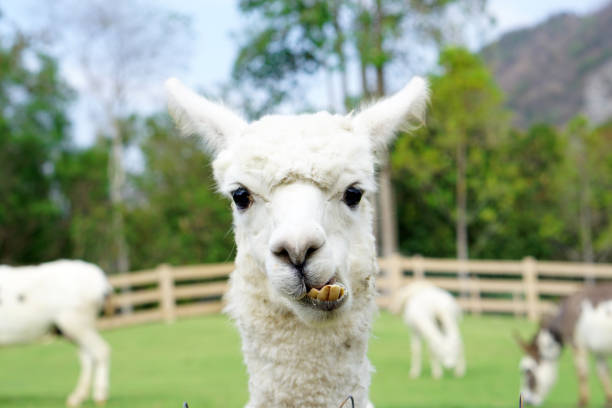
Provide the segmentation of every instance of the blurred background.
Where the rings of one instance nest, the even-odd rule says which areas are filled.
[[[221,100],[251,120],[268,113],[309,112],[324,109],[343,114],[372,99],[394,93],[414,75],[428,76],[433,93],[426,126],[412,134],[401,134],[381,171],[378,233],[381,256],[400,255],[463,259],[520,260],[528,256],[541,260],[612,263],[612,2],[605,0],[514,0],[271,0],[77,1],[0,0],[0,263],[18,266],[62,258],[84,259],[100,265],[109,275],[154,268],[161,264],[184,265],[233,261],[234,251],[229,204],[215,193],[209,161],[197,140],[178,137],[166,112],[162,81],[173,75],[212,99]],[[510,383],[501,382],[492,402],[470,393],[473,404],[453,401],[449,392],[443,406],[513,406],[518,388],[518,351],[508,358]],[[205,406],[238,406],[246,400],[246,380],[242,377],[234,403],[195,393],[196,408]],[[127,391],[118,406],[139,406],[128,403],[130,392],[144,398],[143,406],[177,406],[187,393],[153,398],[177,402],[157,404],[144,397],[147,391]],[[493,319],[466,321],[481,332],[488,326],[531,328],[531,322]],[[235,333],[216,315],[217,330],[226,330],[237,373],[243,376]],[[404,328],[385,313],[380,331],[394,331],[401,339]],[[379,385],[374,380],[374,396],[395,395],[389,382]],[[192,376],[173,384],[174,389],[200,383],[196,368]],[[169,335],[157,326],[147,328],[159,334],[136,334],[133,341]],[[117,343],[132,341],[127,333],[111,332],[108,336]],[[504,331],[504,340],[490,349],[494,356],[510,347]],[[573,402],[572,385],[565,387],[557,401]],[[0,354],[0,365],[19,361],[15,354]],[[406,406],[404,395],[379,406]],[[388,348],[380,349],[380,358],[395,363]],[[142,383],[148,369],[129,375]],[[479,379],[496,377],[493,365]],[[471,344],[488,345],[487,334]],[[43,398],[28,400],[39,407]]]

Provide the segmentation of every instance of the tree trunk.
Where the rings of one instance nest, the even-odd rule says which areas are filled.
[[[466,175],[466,154],[464,142],[459,142],[457,146],[457,169],[456,192],[457,207],[456,208],[457,215],[456,222],[456,240],[457,258],[460,260],[468,260],[468,241],[467,218],[467,198]]]
[[[384,51],[383,46],[383,40],[382,25],[383,17],[382,0],[376,0],[376,8],[374,22],[374,30],[375,46],[378,57],[379,56],[383,55]],[[377,92],[377,97],[383,97],[386,93],[384,71],[384,63],[379,61],[375,66],[376,70]]]
[[[367,40],[371,34],[371,24],[362,24],[366,21],[358,17],[357,19],[360,32],[357,34],[362,36],[357,38],[357,46],[358,50],[360,78],[362,91],[362,98],[367,100],[370,96],[371,92],[367,77],[368,63],[368,56],[370,52],[369,48],[370,46]],[[369,13],[363,0],[361,0],[359,5],[360,9],[359,13]]]
[[[338,67],[340,75],[340,84],[342,100],[342,104],[346,110],[350,109],[348,94],[348,79],[346,69],[346,57],[344,51],[344,33],[339,22],[340,16],[340,7],[339,3],[334,2],[331,4],[335,5],[332,10],[333,15],[332,22],[335,32],[334,51],[338,59]]]
[[[111,120],[112,153],[109,162],[110,196],[112,209],[112,230],[111,234],[112,244],[112,254],[111,265],[113,265],[114,272],[121,274],[126,274],[129,269],[129,259],[128,248],[125,236],[123,209],[123,196],[122,192],[125,179],[125,174],[123,166],[123,155],[121,131],[117,118]],[[122,313],[132,313],[132,305],[126,305],[121,307]],[[128,286],[120,288],[123,293],[131,292]]]
[[[365,62],[363,60],[363,55],[360,59],[360,76],[362,91],[362,95],[363,99],[369,99],[370,95],[370,89],[368,84],[367,75],[367,66]]]
[[[580,175],[579,188],[579,222],[580,240],[582,256],[582,261],[588,263],[593,263],[595,259],[592,238],[592,217],[591,210],[590,187],[590,178],[588,169],[584,159],[585,149],[581,140],[581,145],[579,151],[578,167]],[[586,276],[585,279],[588,284],[595,284],[594,276]]]
[[[381,166],[379,174],[379,198],[379,214],[380,226],[379,237],[381,244],[381,254],[384,258],[398,252],[396,211],[395,202],[391,180],[391,172],[388,154],[381,161]],[[377,67],[377,94],[381,97],[385,95],[383,70]]]
[[[333,113],[336,112],[336,98],[335,94],[333,76],[333,72],[330,67],[326,64],[324,67],[325,85],[327,93],[328,105],[328,111]]]
[[[592,241],[592,231],[591,222],[592,218],[590,204],[588,186],[583,185],[581,193],[579,214],[580,230],[580,236],[582,252],[582,258],[583,262],[590,263],[594,263],[594,251]]]
[[[386,90],[385,84],[384,67],[382,66],[377,66],[376,69],[377,92],[377,97],[384,97],[386,94],[385,88]]]
[[[388,257],[398,251],[397,236],[397,226],[395,210],[395,203],[391,181],[391,174],[389,160],[388,156],[382,159],[379,177],[379,196],[381,253],[383,257]],[[374,30],[375,45],[378,53],[383,53],[382,34],[382,20],[383,16],[381,0],[377,0],[376,7]],[[378,63],[375,67],[376,71],[376,92],[378,97],[384,97],[386,93],[385,85],[384,66]]]
[[[461,261],[467,261],[469,256],[468,251],[467,191],[466,178],[467,159],[466,154],[466,148],[465,144],[462,140],[458,140],[456,151],[457,170],[456,189],[456,241],[457,259]],[[464,287],[460,292],[461,297],[469,297],[469,292],[467,287],[468,271],[461,265],[458,272],[460,282]]]
[[[122,192],[125,180],[125,174],[123,166],[122,153],[122,142],[120,126],[117,119],[113,119],[112,133],[112,154],[109,163],[110,189],[110,194],[112,209],[112,237],[114,244],[114,248],[113,252],[115,272],[122,273],[126,273],[129,269],[129,260],[127,244],[125,238],[123,212],[123,197]]]
[[[389,161],[387,157],[385,164],[381,167],[379,175],[379,208],[381,251],[382,257],[387,257],[397,252],[397,236],[396,219],[393,190],[391,182]]]

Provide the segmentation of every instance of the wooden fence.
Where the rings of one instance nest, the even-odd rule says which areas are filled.
[[[573,292],[583,286],[586,281],[598,283],[612,280],[612,264],[592,264],[538,261],[529,257],[520,261],[462,260],[394,256],[379,259],[381,273],[377,280],[380,295],[378,299],[379,306],[386,309],[395,290],[415,279],[424,279],[455,294],[463,310],[473,313],[508,313],[534,320],[543,312],[551,309],[559,298]],[[157,269],[112,276],[110,280],[116,291],[110,300],[117,314],[100,319],[99,327],[108,328],[158,321],[172,322],[178,317],[217,313],[222,310],[222,295],[226,292],[228,275],[233,269],[232,263],[173,267],[168,265],[160,265]]]
[[[102,328],[111,328],[158,321],[172,322],[178,317],[201,315],[220,312],[222,308],[222,295],[226,292],[228,275],[233,269],[233,263],[224,263],[174,267],[164,264],[153,270],[142,271],[121,275],[112,275],[109,279],[115,290],[110,300],[113,309],[119,313],[101,318],[98,325]]]
[[[404,285],[414,279],[424,279],[457,295],[462,309],[474,313],[490,312],[523,315],[535,321],[541,313],[551,309],[559,298],[569,294],[582,287],[586,281],[596,283],[612,280],[612,264],[587,264],[581,263],[537,261],[529,256],[520,261],[504,261],[478,260],[460,261],[452,259],[434,259],[430,258],[394,256],[380,260],[382,274],[376,281],[380,291],[379,305],[384,308],[388,305],[395,289]]]

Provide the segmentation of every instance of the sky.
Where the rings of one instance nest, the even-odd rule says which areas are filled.
[[[198,89],[212,89],[229,79],[232,64],[237,52],[237,42],[234,35],[240,31],[246,21],[237,8],[238,0],[153,0],[160,6],[176,12],[190,16],[194,35],[192,50],[186,67],[168,72],[168,77],[176,76],[189,86]],[[496,21],[495,27],[483,35],[482,44],[493,40],[505,32],[534,25],[552,15],[565,11],[575,12],[581,14],[591,12],[603,6],[608,0],[489,0],[488,9]],[[34,28],[35,20],[32,15],[33,5],[36,7],[36,0],[0,0],[0,8],[3,12],[5,19],[26,30]],[[85,106],[81,103],[75,107],[72,115],[76,123],[75,131],[77,144],[86,145],[94,141],[93,128],[89,124]],[[162,87],[160,82],[159,92],[152,95],[150,99],[163,101]]]

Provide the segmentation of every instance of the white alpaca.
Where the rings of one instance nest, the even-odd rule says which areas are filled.
[[[417,281],[399,290],[395,294],[390,307],[391,311],[402,316],[405,322],[411,329],[411,366],[410,375],[414,378],[419,377],[421,373],[422,351],[422,341],[426,343],[430,352],[432,376],[437,379],[442,376],[443,368],[454,369],[455,376],[464,376],[466,368],[463,345],[458,325],[461,315],[461,309],[451,294],[427,282]]]
[[[375,156],[393,139],[395,131],[410,118],[421,120],[428,99],[425,80],[416,77],[399,93],[353,116],[332,115],[325,112],[292,116],[268,116],[249,124],[222,106],[208,101],[187,89],[175,79],[168,80],[169,110],[183,133],[201,135],[214,157],[213,170],[220,191],[233,200],[234,232],[237,245],[236,269],[231,276],[226,311],[235,320],[242,338],[242,349],[249,376],[250,407],[337,407],[349,395],[354,396],[356,408],[366,407],[372,367],[365,356],[375,307],[375,276],[378,271],[372,230]]]
[[[104,403],[108,397],[110,348],[98,333],[95,326],[96,319],[106,297],[112,289],[101,269],[95,265],[80,261],[61,260],[42,264],[37,266],[13,267],[0,265],[0,346],[30,342],[40,338],[55,328],[59,329],[64,336],[78,346],[81,366],[81,371],[76,387],[67,400],[68,405],[77,406],[87,398],[93,376],[93,399],[98,403]]]

